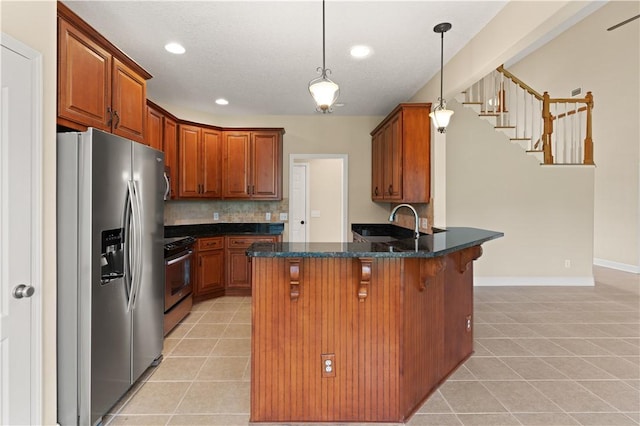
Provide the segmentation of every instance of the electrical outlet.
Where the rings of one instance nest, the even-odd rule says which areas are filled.
[[[564,265],[566,269],[571,268],[571,261],[568,259],[566,259]]]
[[[282,221],[287,221],[288,219],[288,214],[286,213],[280,213],[279,220]]]
[[[331,377],[335,377],[335,354],[321,354],[321,358],[322,376],[324,378]]]
[[[420,218],[420,227],[424,229],[428,228],[428,223],[427,218]]]
[[[213,215],[213,219],[215,220],[219,220],[219,214],[218,212],[214,212]]]
[[[270,212],[266,212],[265,215],[265,220],[270,221],[271,219],[271,214]]]

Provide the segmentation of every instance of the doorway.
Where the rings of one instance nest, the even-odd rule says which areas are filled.
[[[42,267],[42,111],[42,55],[19,41],[2,33],[0,112],[0,208],[0,378],[2,389],[0,393],[0,424],[41,424],[42,364],[42,331],[41,327],[42,295],[41,275]]]
[[[342,242],[347,241],[348,206],[348,154],[290,154],[289,175],[289,241],[302,243],[313,242]]]

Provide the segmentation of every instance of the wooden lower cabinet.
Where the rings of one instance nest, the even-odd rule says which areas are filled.
[[[224,237],[214,237],[198,238],[196,246],[196,274],[194,290],[194,300],[199,301],[213,297],[222,296],[225,290],[224,271]]]
[[[225,245],[226,249],[225,257],[226,263],[226,295],[236,295],[251,296],[251,258],[246,256],[246,250],[252,244],[258,242],[276,242],[280,238],[276,236],[227,236]]]
[[[276,242],[280,240],[280,236],[272,235],[264,236],[238,235],[236,236],[222,236],[198,238],[196,245],[195,262],[194,298],[195,302],[225,295],[246,296],[251,296],[251,259],[246,256],[246,249],[255,242]]]

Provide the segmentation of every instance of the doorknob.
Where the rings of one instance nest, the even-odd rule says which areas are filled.
[[[14,298],[18,299],[31,297],[34,293],[35,291],[34,287],[28,285],[20,284],[14,288],[12,293]]]
[[[303,220],[300,222],[303,226],[305,223],[305,221]]]

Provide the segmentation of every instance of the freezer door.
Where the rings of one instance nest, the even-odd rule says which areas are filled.
[[[141,265],[141,274],[139,284],[135,290],[135,298],[133,306],[133,324],[132,343],[133,357],[132,380],[134,383],[154,360],[161,355],[163,343],[163,327],[165,275],[163,253],[164,225],[164,205],[163,198],[165,190],[164,171],[164,153],[143,145],[133,143],[133,180],[139,200],[141,223],[142,241],[140,253]]]
[[[90,325],[90,330],[83,330],[80,336],[90,332],[91,340],[81,337],[81,346],[90,341],[91,365],[91,425],[98,418],[106,413],[130,387],[131,355],[131,313],[127,310],[130,288],[125,269],[129,259],[123,257],[128,254],[125,248],[129,234],[127,226],[124,222],[128,196],[127,183],[131,176],[131,141],[97,130],[89,129],[86,140],[81,140],[81,174],[84,167],[85,176],[81,180],[81,199],[91,200],[90,209],[82,209],[87,223],[80,223],[80,232],[90,229],[90,234],[80,237],[91,249],[86,251],[81,248],[80,253],[86,253],[91,257],[81,261],[81,265],[89,265],[91,279],[80,283],[81,286],[91,285],[91,321],[80,320],[80,328],[85,329]],[[106,270],[113,275],[105,275],[105,264],[109,264]],[[80,308],[89,311],[88,305]]]

